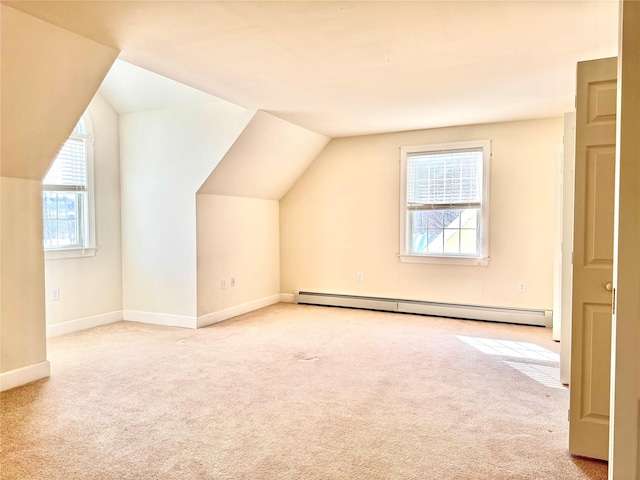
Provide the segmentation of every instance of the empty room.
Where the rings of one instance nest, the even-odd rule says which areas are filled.
[[[640,472],[640,215],[640,31],[640,3],[629,1],[328,1],[1,1],[0,6],[0,436],[0,479],[302,479],[637,479]]]

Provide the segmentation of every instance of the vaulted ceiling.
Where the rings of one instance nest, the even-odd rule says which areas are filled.
[[[310,130],[331,137],[554,116],[573,109],[575,65],[577,61],[617,55],[618,1],[445,1],[339,2],[103,1],[6,1],[2,3],[122,51],[119,58],[246,108],[259,109]]]

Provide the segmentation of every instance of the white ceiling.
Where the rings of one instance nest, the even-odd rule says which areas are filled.
[[[230,104],[209,94],[128,63],[116,60],[102,83],[99,91],[119,114],[156,109],[176,107],[192,104],[197,104],[209,102],[223,103]]]
[[[331,2],[301,1],[280,2],[82,1],[60,2],[54,1],[3,1],[9,5],[122,51],[121,59],[250,109],[261,109],[286,120],[329,137],[556,116],[573,109],[575,65],[577,61],[617,55],[618,1],[453,1]]]

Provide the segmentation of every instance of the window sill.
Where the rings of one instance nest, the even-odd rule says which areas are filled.
[[[489,263],[489,257],[482,258],[474,257],[464,257],[425,255],[399,255],[400,262],[405,263],[441,264],[444,265],[456,265],[479,266],[487,266]]]
[[[98,248],[92,247],[87,248],[78,248],[56,249],[49,249],[44,251],[45,260],[51,260],[62,259],[75,258],[94,257]]]

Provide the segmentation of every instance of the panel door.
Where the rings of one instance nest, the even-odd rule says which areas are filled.
[[[616,114],[617,58],[611,58],[578,63],[577,78],[576,117],[573,276],[571,342],[570,419],[569,449],[572,454],[607,460],[608,454],[609,426],[612,305],[614,197]]]

